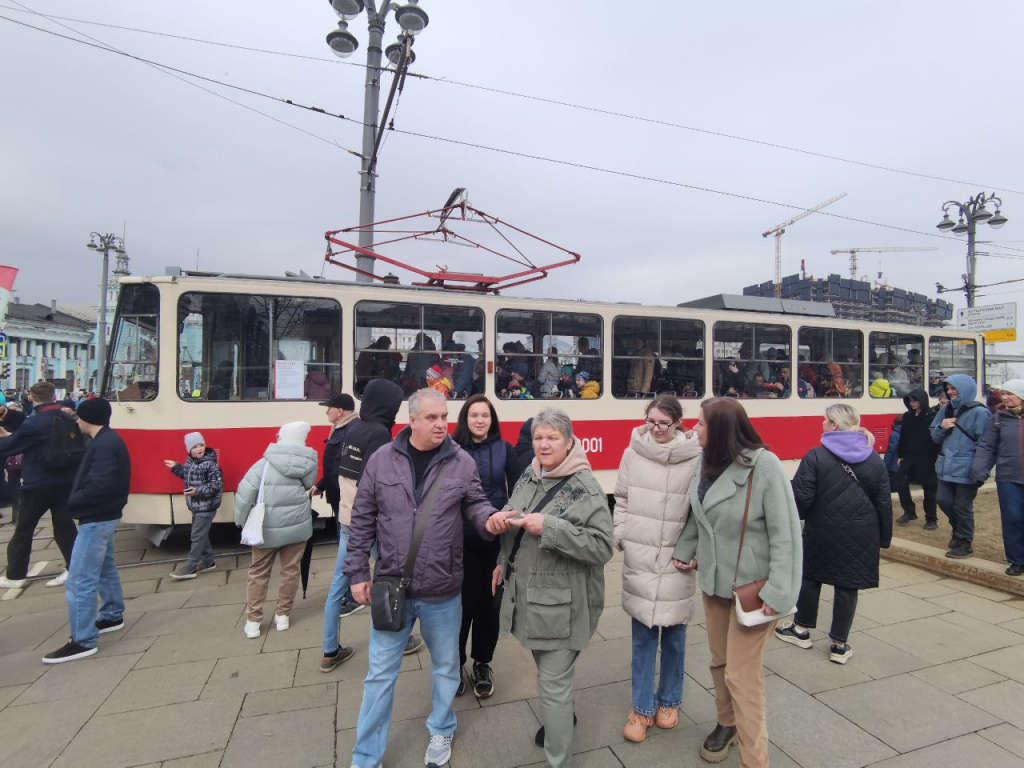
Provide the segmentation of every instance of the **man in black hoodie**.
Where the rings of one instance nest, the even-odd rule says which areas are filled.
[[[23,453],[22,495],[18,522],[8,545],[7,577],[0,578],[0,588],[24,588],[28,584],[27,575],[34,531],[43,515],[50,510],[53,526],[54,538],[67,566],[70,565],[77,529],[67,509],[69,495],[78,467],[77,461],[56,466],[58,462],[47,462],[45,453],[51,439],[55,420],[67,418],[54,400],[54,384],[41,380],[29,389],[29,398],[36,406],[31,417],[26,419],[17,431],[0,441],[0,460]],[[60,586],[66,577],[62,574],[51,582],[53,586]],[[79,428],[68,420],[75,433]],[[76,439],[80,445],[83,439],[79,433]]]
[[[351,656],[354,650],[340,645],[338,633],[340,616],[349,614],[344,596],[349,590],[349,579],[342,570],[346,557],[352,506],[357,485],[367,461],[376,450],[390,443],[397,413],[404,398],[404,393],[400,386],[387,379],[372,379],[363,391],[359,417],[348,422],[337,460],[337,480],[339,487],[338,521],[339,525],[339,547],[335,570],[325,607],[324,622],[323,653],[320,669],[327,674]],[[411,634],[405,653],[418,651],[423,639]]]
[[[96,654],[99,634],[123,629],[125,608],[121,584],[114,557],[114,536],[129,496],[131,465],[127,449],[121,437],[109,427],[112,409],[109,402],[101,397],[83,402],[77,410],[82,431],[91,438],[71,489],[68,505],[70,512],[81,524],[70,565],[65,591],[69,614],[70,642],[41,658],[44,664],[59,664]],[[97,615],[97,593],[102,602]]]
[[[896,520],[896,524],[905,525],[917,519],[915,503],[910,493],[909,482],[919,483],[924,490],[925,530],[937,529],[937,508],[936,504],[937,482],[935,467],[939,447],[930,437],[930,425],[936,410],[930,407],[927,393],[918,387],[902,398],[908,410],[902,419],[898,452],[900,481],[897,485],[900,503],[904,514]]]

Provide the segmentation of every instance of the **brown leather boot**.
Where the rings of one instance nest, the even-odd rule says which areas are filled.
[[[634,711],[631,711],[623,732],[625,739],[634,742],[642,742],[646,737],[647,729],[654,724],[654,717],[642,715]]]
[[[663,707],[659,706],[656,713],[655,724],[658,728],[669,729],[676,727],[678,723],[678,707]]]

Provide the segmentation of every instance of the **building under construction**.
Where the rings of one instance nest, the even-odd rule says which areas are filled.
[[[941,327],[953,319],[953,306],[942,299],[931,299],[922,294],[883,284],[873,286],[870,282],[848,279],[836,274],[820,279],[794,274],[781,278],[781,298],[832,304],[836,317],[877,322]],[[774,282],[768,281],[758,285],[748,286],[743,289],[743,295],[772,298],[776,296]]]

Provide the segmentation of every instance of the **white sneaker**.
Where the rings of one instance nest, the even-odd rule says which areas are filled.
[[[451,747],[453,739],[452,735],[445,736],[432,734],[424,758],[424,764],[429,768],[439,768],[449,762],[451,755]]]
[[[275,615],[274,620],[277,631],[285,631],[289,629],[290,625],[290,620],[289,616]]]
[[[16,580],[5,577],[0,577],[0,588],[5,589],[24,589],[28,584],[28,579],[18,579]]]
[[[63,572],[54,578],[46,582],[45,587],[58,587],[64,585],[68,577],[68,571],[64,570]]]
[[[257,639],[260,635],[260,623],[253,621],[246,621],[244,628],[245,636],[249,639]]]

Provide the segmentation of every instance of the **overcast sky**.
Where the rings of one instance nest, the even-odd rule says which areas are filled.
[[[966,14],[962,3],[939,0],[894,2],[558,3],[421,0],[431,22],[415,43],[415,72],[460,83],[409,79],[394,124],[404,130],[662,180],[663,184],[399,134],[387,135],[379,160],[378,219],[440,207],[454,187],[467,187],[473,205],[583,255],[582,263],[509,294],[671,304],[772,279],[774,248],[760,233],[824,199],[846,192],[827,212],[914,231],[908,232],[816,214],[790,227],[784,238],[783,275],[797,272],[802,258],[812,275],[848,274],[848,260],[830,249],[876,246],[930,246],[935,252],[861,255],[859,272],[934,297],[936,281],[956,287],[965,268],[966,242],[937,232],[942,202],[985,192],[1001,194],[1009,223],[999,231],[981,227],[1006,258],[979,257],[978,284],[1024,277],[1024,196],[1021,103],[1013,86],[1024,67],[1024,4],[997,1]],[[174,264],[207,270],[278,274],[287,269],[347,280],[347,271],[323,264],[324,231],[358,223],[358,181],[360,126],[207,83],[202,86],[321,138],[315,138],[212,95],[145,64],[0,20],[0,174],[1,262],[22,268],[15,288],[24,301],[96,302],[99,258],[84,247],[91,231],[125,233],[133,274],[159,273]],[[67,35],[88,35],[122,51],[231,84],[361,119],[364,70],[333,58],[323,37],[338,22],[327,2],[269,1],[0,0],[0,15]],[[464,249],[412,247],[390,252],[398,258],[500,274],[509,266]],[[238,50],[70,21],[63,26],[24,10],[311,57],[307,59]],[[497,89],[752,139],[755,143],[494,93]],[[979,289],[978,305],[1019,301],[1024,283]],[[896,173],[771,147],[766,142],[908,172]],[[365,63],[366,15],[350,23],[362,46],[348,62]],[[393,42],[399,27],[391,16],[384,41]],[[682,185],[781,203],[755,202]],[[943,297],[963,307],[962,292]]]

